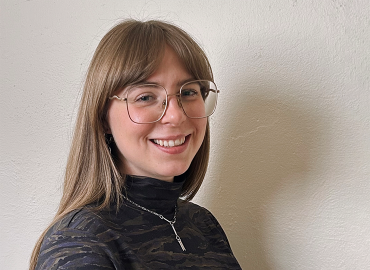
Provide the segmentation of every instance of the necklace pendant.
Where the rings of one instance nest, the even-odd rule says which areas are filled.
[[[180,237],[177,235],[176,238],[179,244],[183,251],[186,251],[186,249],[182,242]]]
[[[139,208],[143,210],[159,217],[159,218],[164,220],[169,223],[173,230],[177,241],[182,249],[182,251],[186,251],[186,249],[184,245],[181,240],[180,236],[178,235],[174,225],[176,221],[177,208],[175,204],[175,213],[172,221],[169,220],[162,215],[148,209],[134,202],[128,198],[126,197],[124,197],[127,201]]]

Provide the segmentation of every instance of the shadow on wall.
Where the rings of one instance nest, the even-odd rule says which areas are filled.
[[[262,87],[257,87],[253,94],[247,91],[227,91],[231,93],[241,93],[233,97],[232,104],[227,110],[224,134],[217,142],[212,141],[212,146],[220,149],[217,157],[212,161],[219,165],[215,166],[213,181],[217,181],[218,193],[210,197],[210,205],[216,206],[218,218],[226,230],[235,255],[238,259],[243,269],[252,269],[265,270],[276,269],[276,266],[271,265],[267,248],[269,241],[264,233],[269,220],[265,213],[270,201],[278,190],[294,181],[298,181],[302,183],[294,183],[304,185],[313,158],[312,150],[319,139],[317,118],[314,111],[307,108],[303,109],[296,97],[282,97],[269,99],[269,97],[276,97],[276,93],[281,93],[284,86],[266,85]],[[215,200],[223,199],[222,205]]]

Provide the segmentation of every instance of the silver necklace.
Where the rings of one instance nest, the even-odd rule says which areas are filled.
[[[167,219],[162,215],[148,209],[134,202],[126,197],[124,197],[127,201],[141,209],[159,217],[159,218],[164,220],[170,224],[175,234],[176,239],[178,242],[183,251],[186,251],[185,246],[184,246],[180,237],[177,233],[176,229],[175,229],[174,225],[176,221],[177,208],[175,204],[175,212],[172,221],[171,221]]]

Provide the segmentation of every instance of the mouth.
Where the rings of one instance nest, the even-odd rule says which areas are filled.
[[[158,145],[169,148],[179,146],[185,143],[186,139],[186,137],[185,137],[174,140],[167,140],[155,139],[151,141]]]

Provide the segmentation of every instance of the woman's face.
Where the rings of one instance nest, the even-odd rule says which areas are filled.
[[[147,124],[136,124],[130,120],[126,107],[125,101],[121,101],[114,99],[110,102],[107,117],[107,121],[110,129],[107,133],[112,133],[119,152],[120,162],[120,170],[125,174],[151,177],[167,181],[173,181],[174,176],[184,173],[189,167],[192,160],[202,144],[205,134],[207,119],[191,119],[187,117],[179,106],[177,101],[176,96],[169,97],[167,109],[161,120],[155,123]],[[189,73],[181,61],[172,48],[166,46],[164,57],[161,62],[158,68],[146,81],[150,83],[158,84],[166,88],[169,95],[178,93],[182,84],[186,81],[194,79]],[[159,140],[169,145],[181,143],[175,146],[162,146],[157,143]],[[123,97],[124,89],[117,95]]]

